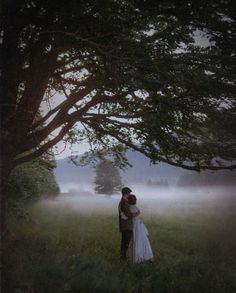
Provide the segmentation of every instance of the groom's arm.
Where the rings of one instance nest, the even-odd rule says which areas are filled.
[[[124,214],[130,219],[133,218],[133,213],[131,213],[129,206],[129,205],[124,203],[123,205],[122,203],[121,209]]]

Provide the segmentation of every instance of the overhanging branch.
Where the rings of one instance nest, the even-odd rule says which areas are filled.
[[[22,163],[27,162],[36,158],[40,156],[55,145],[60,141],[62,140],[65,135],[66,135],[73,125],[72,123],[68,123],[68,124],[64,126],[56,137],[51,140],[47,142],[41,146],[36,150],[26,155],[15,159],[14,161],[14,165],[16,166]]]
[[[171,161],[157,155],[157,153],[155,157],[145,150],[136,145],[132,142],[126,138],[122,138],[118,132],[117,133],[113,131],[112,133],[92,124],[88,121],[84,121],[84,123],[88,124],[90,127],[95,128],[101,133],[115,138],[116,140],[132,149],[137,151],[143,154],[152,160],[162,162],[176,167],[180,167],[189,170],[197,171],[204,170],[232,170],[236,169],[236,165],[225,166],[221,166],[201,165],[203,166],[196,165],[191,166]]]

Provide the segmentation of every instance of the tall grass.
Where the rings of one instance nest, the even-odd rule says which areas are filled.
[[[118,222],[117,215],[112,214],[94,213],[87,214],[74,211],[38,205],[31,209],[29,219],[11,219],[11,230],[16,234],[16,239],[10,242],[7,249],[7,262],[5,268],[6,276],[4,293],[21,292],[18,288],[27,283],[35,292],[41,293],[114,292],[141,292],[146,293],[150,292],[167,293],[171,292],[188,293],[231,293],[236,292],[236,267],[235,262],[236,256],[235,213],[228,210],[223,213],[211,212],[197,213],[168,217],[164,215],[148,216],[143,218],[150,234],[150,239],[155,257],[155,262],[132,265],[120,263],[119,256],[120,236],[118,230]]]

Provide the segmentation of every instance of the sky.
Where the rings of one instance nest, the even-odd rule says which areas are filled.
[[[72,145],[68,143],[67,144],[62,141],[60,141],[54,148],[54,153],[56,160],[62,159],[67,157],[71,155],[71,154],[78,155],[82,154],[89,150],[89,144],[85,143],[76,143]]]

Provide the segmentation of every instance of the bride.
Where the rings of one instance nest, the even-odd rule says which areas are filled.
[[[138,263],[146,261],[153,261],[154,256],[153,255],[152,249],[148,238],[148,231],[142,220],[141,220],[139,216],[135,217],[133,217],[133,232],[132,251],[132,255],[133,263]],[[128,198],[128,202],[130,206],[130,212],[136,214],[139,210],[136,204],[137,200],[136,196],[132,194],[130,194]]]

